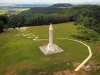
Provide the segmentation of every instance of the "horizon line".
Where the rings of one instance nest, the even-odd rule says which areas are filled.
[[[76,4],[100,4],[100,2],[54,2],[50,3],[46,2],[43,3],[39,2],[0,2],[0,4],[54,4],[63,3]]]

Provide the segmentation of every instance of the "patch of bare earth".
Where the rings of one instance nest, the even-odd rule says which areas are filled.
[[[12,70],[14,71],[7,72],[3,75],[18,75],[16,71]]]
[[[55,72],[50,73],[44,72],[40,72],[36,75],[90,75],[88,73],[81,69],[80,71],[76,72],[73,70],[68,70]]]
[[[94,72],[95,70],[100,69],[100,63],[95,62],[93,61],[89,61],[88,65],[89,64],[91,64],[93,67]]]
[[[73,65],[73,67],[76,67],[81,64],[77,62],[74,62]]]
[[[56,72],[52,75],[88,75],[88,73],[83,70],[81,70],[77,72],[76,72],[73,70],[67,70],[63,71]]]

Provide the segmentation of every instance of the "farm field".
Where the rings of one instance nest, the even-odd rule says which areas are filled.
[[[0,9],[0,15],[1,15],[5,14],[9,11],[7,10]]]
[[[0,15],[9,14],[18,14],[20,12],[29,10],[31,8],[11,8],[13,9],[9,8],[3,9],[4,8],[0,9]]]

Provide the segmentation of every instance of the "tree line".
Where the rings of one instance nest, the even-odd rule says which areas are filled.
[[[100,14],[99,16],[100,10],[100,6],[94,5],[82,5],[78,6],[74,6],[69,8],[59,8],[55,7],[57,8],[51,7],[43,7],[39,8],[41,7],[31,8],[30,10],[24,11],[16,15],[14,14],[9,16],[8,19],[9,19],[8,22],[8,27],[13,27],[13,28],[17,27],[28,26],[45,25],[44,24],[46,25],[52,23],[56,23],[54,24],[59,23],[69,22],[73,21],[77,23],[75,24],[80,24],[85,26],[89,28],[91,28],[96,31],[100,33]],[[1,23],[2,25],[2,22]]]
[[[94,5],[83,5],[85,6],[80,6],[74,7],[71,9],[75,11],[76,9],[77,11],[77,16],[76,14],[75,19],[76,17],[75,22],[85,26],[86,27],[90,28],[100,33],[100,20],[99,22],[100,18],[100,13],[99,15],[100,11],[100,6]]]
[[[62,14],[54,13],[52,14],[32,14],[22,15],[18,14],[20,15],[14,15],[10,16],[8,24],[9,24],[9,27],[16,27],[29,26],[43,25],[46,24],[47,25],[51,23],[55,24],[60,23],[68,22],[72,21],[72,15],[68,14],[70,15],[66,14]]]

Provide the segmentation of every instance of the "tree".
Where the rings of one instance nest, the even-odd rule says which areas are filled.
[[[79,17],[77,17],[77,21],[76,22],[82,25],[83,25],[84,17],[83,15],[79,15]]]
[[[4,23],[1,19],[0,22],[0,33],[4,31]]]
[[[7,16],[0,16],[0,33],[3,32],[5,27],[8,22],[8,20]]]
[[[90,19],[86,16],[85,18],[84,16],[83,22],[84,26],[89,26],[90,25],[89,20]]]

